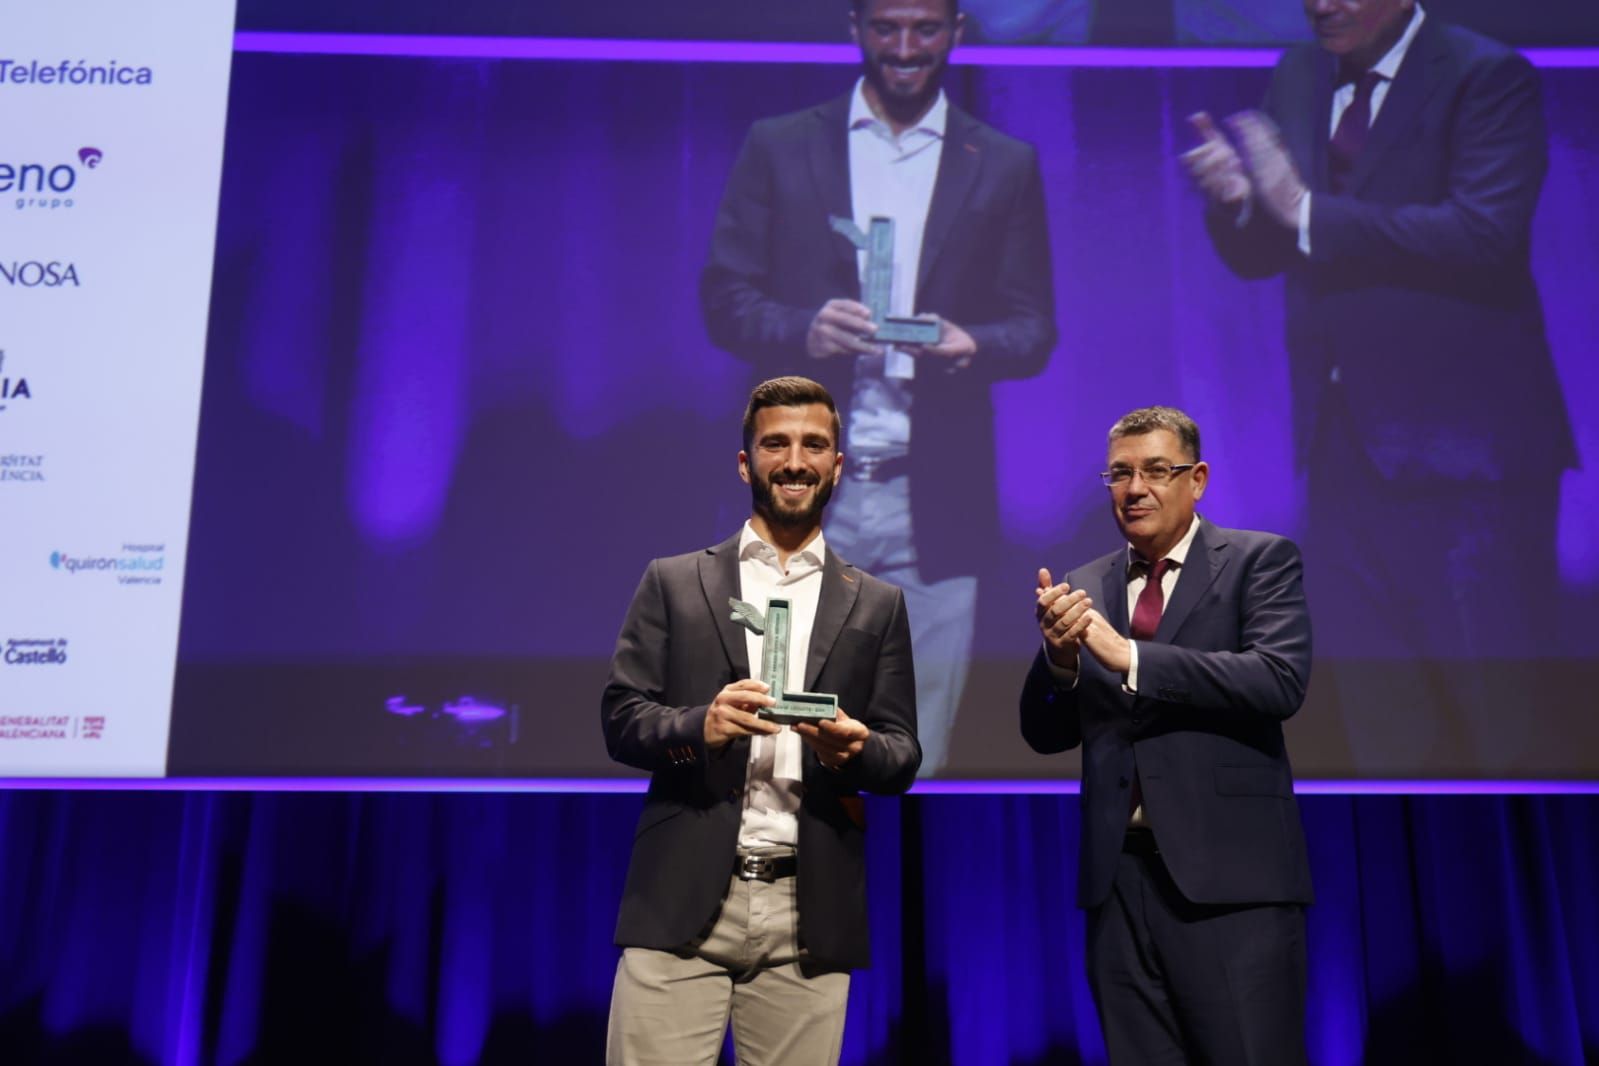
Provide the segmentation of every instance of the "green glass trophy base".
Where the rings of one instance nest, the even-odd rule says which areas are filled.
[[[874,343],[897,345],[936,345],[941,337],[941,327],[936,319],[896,317],[889,316],[884,319],[869,339]]]
[[[758,716],[778,724],[795,724],[805,722],[831,721],[837,718],[837,701],[834,695],[803,693],[783,693],[777,704],[758,710]]]

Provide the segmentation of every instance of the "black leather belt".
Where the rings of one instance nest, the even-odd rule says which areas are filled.
[[[845,477],[860,481],[884,482],[909,473],[910,463],[908,455],[903,455],[880,458],[868,455],[847,457],[845,464]]]
[[[753,854],[737,856],[735,860],[734,876],[746,881],[757,880],[765,882],[772,882],[778,879],[795,876],[797,872],[797,856],[793,854],[770,856]]]

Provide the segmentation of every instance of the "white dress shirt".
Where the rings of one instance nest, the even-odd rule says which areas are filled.
[[[777,550],[761,538],[747,521],[739,540],[740,598],[765,612],[770,596],[790,600],[790,653],[787,689],[803,691],[809,647],[818,603],[826,548],[822,533],[789,558],[786,572],[779,563]],[[802,739],[786,725],[776,735],[751,737],[739,841],[741,847],[797,844],[797,813],[802,795]],[[752,678],[760,679],[762,638],[745,629],[746,649]]]
[[[941,157],[949,103],[941,91],[921,122],[897,135],[872,111],[864,96],[864,79],[858,80],[852,96],[848,119],[849,167],[853,221],[866,233],[874,216],[890,217],[895,221],[894,266],[889,313],[897,316],[914,315],[919,265],[926,222]],[[915,359],[892,347],[882,356],[859,356],[845,441],[848,454],[886,456],[904,453],[910,441],[910,392],[905,383],[915,376]],[[859,270],[864,278],[865,250],[857,252]]]
[[[1399,39],[1371,69],[1382,77],[1374,87],[1370,107],[1370,123],[1374,124],[1386,98],[1393,81],[1426,16],[1419,3],[1406,29]],[[1329,139],[1335,134],[1343,114],[1353,102],[1356,91],[1356,83],[1350,82],[1339,86],[1333,94],[1328,126]],[[1299,205],[1299,249],[1305,256],[1310,255],[1310,216],[1312,195],[1307,193]]]

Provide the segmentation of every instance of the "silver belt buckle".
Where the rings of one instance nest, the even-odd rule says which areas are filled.
[[[739,877],[743,880],[773,880],[773,864],[771,859],[765,856],[757,855],[740,856]]]

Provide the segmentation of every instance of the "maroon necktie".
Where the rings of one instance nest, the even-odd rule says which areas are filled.
[[[1148,578],[1136,601],[1130,625],[1130,634],[1133,639],[1146,641],[1152,639],[1158,627],[1163,608],[1164,598],[1162,583],[1163,575],[1176,563],[1168,558],[1163,558],[1150,567],[1146,560],[1139,560],[1137,565],[1149,570]]]
[[[1355,81],[1355,93],[1352,101],[1342,114],[1329,144],[1329,187],[1334,194],[1341,194],[1347,191],[1358,158],[1365,145],[1372,120],[1372,102],[1375,88],[1385,78],[1374,71],[1368,70],[1359,74]]]

